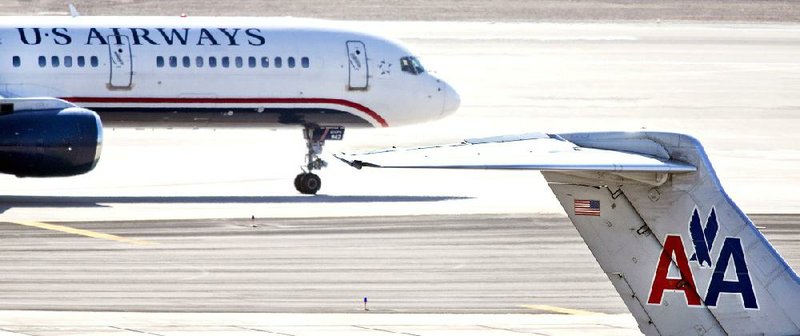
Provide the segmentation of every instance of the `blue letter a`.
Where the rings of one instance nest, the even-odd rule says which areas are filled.
[[[742,297],[745,308],[756,309],[758,308],[757,300],[753,288],[740,239],[740,238],[727,237],[724,242],[722,249],[718,258],[705,300],[706,305],[710,307],[716,307],[720,293],[739,293]],[[730,258],[733,259],[737,281],[727,281],[724,279]]]

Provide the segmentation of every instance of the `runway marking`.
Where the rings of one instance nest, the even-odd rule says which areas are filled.
[[[61,225],[50,224],[32,221],[6,221],[9,223],[38,228],[49,230],[58,231],[72,234],[85,236],[93,238],[109,240],[137,245],[144,245],[157,244],[157,243],[149,241],[123,237],[115,235],[92,231],[91,230],[79,229]]]
[[[555,306],[547,305],[520,305],[520,307],[526,308],[534,310],[539,310],[553,312],[562,314],[575,315],[587,316],[594,315],[606,315],[603,313],[601,313],[584,310],[565,308]]]

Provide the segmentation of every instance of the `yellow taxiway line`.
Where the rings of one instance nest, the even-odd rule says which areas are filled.
[[[593,315],[604,315],[606,314],[584,310],[565,308],[548,305],[520,305],[520,307],[526,308],[534,310],[538,310],[552,312],[561,314],[578,315],[586,316]]]
[[[43,229],[63,232],[71,234],[80,235],[93,238],[102,239],[137,245],[146,245],[157,244],[157,243],[148,241],[123,237],[110,234],[102,233],[89,230],[74,228],[62,225],[49,224],[40,222],[30,221],[7,221],[5,222],[26,226],[39,228]]]

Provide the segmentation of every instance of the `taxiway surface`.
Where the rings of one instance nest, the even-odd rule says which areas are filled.
[[[459,215],[451,216],[358,217],[303,219],[255,219],[42,223],[23,221],[0,223],[0,268],[3,274],[0,295],[0,335],[137,335],[172,335],[198,333],[221,335],[380,335],[391,333],[410,335],[582,335],[638,335],[635,322],[569,221],[561,216],[533,215]],[[753,220],[793,267],[800,267],[800,229],[797,216],[755,215]]]
[[[367,296],[371,313],[544,313],[558,311],[540,307],[556,307],[594,313],[626,313],[626,308],[569,221],[561,216],[533,215],[460,215],[450,216],[351,217],[345,218],[180,220],[98,222],[42,223],[21,221],[0,223],[0,271],[3,275],[0,309],[87,311],[198,312],[346,313],[363,311],[362,299]],[[797,216],[757,215],[752,218],[793,267],[800,267],[800,226],[790,224]]]
[[[461,215],[457,216],[422,216],[292,219],[167,220],[153,221],[41,223],[20,221],[0,223],[0,270],[3,275],[0,296],[0,335],[87,334],[141,334],[170,335],[197,332],[225,335],[273,334],[290,335],[378,335],[392,332],[409,335],[490,334],[568,335],[573,334],[636,335],[639,329],[570,222],[561,216],[531,215]],[[800,226],[790,224],[797,216],[754,215],[754,221],[793,267],[800,266]]]

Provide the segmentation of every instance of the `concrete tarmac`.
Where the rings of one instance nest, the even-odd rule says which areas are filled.
[[[59,334],[146,334],[169,335],[194,331],[217,334],[279,333],[284,335],[405,333],[414,335],[527,333],[536,335],[600,334],[638,334],[635,322],[569,221],[559,216],[533,215],[463,215],[339,218],[40,223],[0,223],[0,270],[3,275],[0,297],[0,335]],[[800,228],[797,216],[753,215],[753,220],[793,267],[800,267]],[[364,311],[363,297],[367,297],[369,311]],[[60,228],[37,226],[46,224]]]
[[[0,224],[3,241],[0,252],[4,291],[0,292],[0,309],[103,311],[235,312],[360,312],[364,296],[369,298],[371,313],[531,313],[525,305],[541,304],[604,313],[625,313],[625,308],[569,221],[557,216],[478,215],[474,216],[420,216],[344,218],[270,219],[48,223],[135,239],[130,242],[83,236],[12,223]]]
[[[190,313],[140,313],[84,312],[16,311],[0,311],[0,336],[49,335],[110,335],[131,336],[152,335],[162,336],[171,335],[252,335],[313,336],[318,335],[351,336],[382,336],[396,334],[412,336],[493,335],[499,336],[526,335],[602,335],[617,336],[640,335],[631,316],[624,314],[604,315],[520,314],[407,314],[364,313],[354,314]]]
[[[86,232],[66,231],[22,221],[0,223],[0,271],[3,275],[0,296],[0,310],[53,310],[76,311],[337,313],[361,312],[367,296],[371,313],[547,313],[551,310],[530,308],[541,305],[599,313],[626,313],[626,308],[569,221],[561,216],[535,215],[462,215],[458,216],[415,216],[285,219],[227,219],[48,223]],[[800,227],[797,216],[757,215],[752,218],[793,267],[800,267]],[[112,235],[88,235],[84,232]]]

